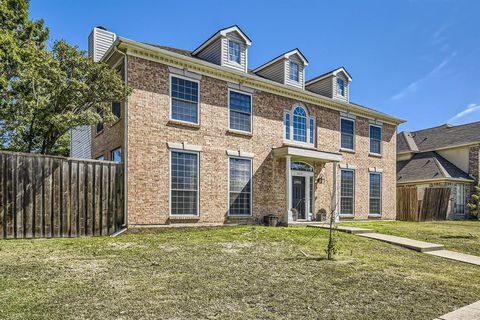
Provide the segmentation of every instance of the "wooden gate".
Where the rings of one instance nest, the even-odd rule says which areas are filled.
[[[443,187],[432,187],[430,188],[426,188],[422,203],[420,214],[419,216],[421,221],[442,220],[446,219],[450,197],[451,189]]]
[[[57,237],[69,237],[107,235],[118,231],[124,223],[124,164],[104,161],[71,159],[58,157],[16,153],[0,151],[0,239],[22,238]]]
[[[418,221],[418,204],[417,187],[413,186],[409,186],[407,187],[397,187],[397,214],[396,219],[403,221]]]

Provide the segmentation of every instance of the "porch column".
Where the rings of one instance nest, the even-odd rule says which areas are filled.
[[[287,214],[287,218],[286,220],[287,224],[293,222],[293,218],[291,210],[292,206],[291,181],[291,156],[287,154],[286,159],[286,198]]]

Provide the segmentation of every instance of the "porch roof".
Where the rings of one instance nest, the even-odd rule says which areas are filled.
[[[273,148],[273,156],[275,157],[282,158],[288,156],[290,156],[296,160],[304,160],[316,162],[340,162],[342,159],[342,155],[339,153],[334,153],[330,152],[322,151],[315,149],[306,148],[291,146],[281,146],[283,147]]]

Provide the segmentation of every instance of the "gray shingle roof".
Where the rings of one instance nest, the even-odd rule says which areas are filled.
[[[400,161],[397,162],[397,183],[404,183],[416,181],[429,180],[460,179],[467,181],[471,181],[473,180],[469,175],[435,152],[426,152],[415,154],[410,160]]]
[[[480,143],[480,121],[467,124],[454,126],[446,124],[436,127],[421,130],[412,132],[402,132],[397,135],[397,153],[413,151],[415,153],[415,145],[419,152],[436,150],[442,148],[468,144]],[[405,138],[410,136],[414,144],[413,149],[412,147]]]

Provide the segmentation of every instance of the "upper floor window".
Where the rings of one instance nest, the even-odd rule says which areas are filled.
[[[117,162],[121,162],[122,160],[122,155],[121,148],[117,148],[111,151],[111,161]]]
[[[341,149],[354,150],[354,140],[355,128],[355,124],[354,120],[343,118],[341,118]]]
[[[342,96],[346,95],[345,94],[345,83],[343,79],[339,78],[337,78],[337,95]]]
[[[369,131],[370,139],[370,153],[377,154],[381,154],[381,142],[382,138],[381,127],[373,125],[370,125]]]
[[[294,109],[293,116],[293,138],[295,141],[306,142],[307,140],[307,118],[305,110],[301,107],[297,107]]]
[[[97,134],[103,131],[104,129],[104,123],[102,122],[100,122],[96,124],[96,132]],[[97,108],[97,113],[101,116],[99,117],[103,117],[103,109]]]
[[[239,64],[240,64],[241,60],[240,59],[240,44],[237,42],[230,40],[229,41],[229,61],[235,62]]]
[[[250,132],[252,131],[251,121],[252,109],[252,97],[250,94],[246,94],[230,90],[229,93],[229,128],[235,130]]]
[[[112,102],[111,108],[111,112],[117,117],[118,120],[121,116],[121,106],[120,102]]]
[[[299,82],[299,66],[297,63],[293,62],[290,61],[290,69],[289,76],[290,80]]]
[[[308,116],[306,110],[300,106],[296,106],[292,113],[289,111],[285,111],[284,118],[284,139],[289,141],[310,144],[315,144],[315,119]]]
[[[171,76],[171,119],[191,123],[198,124],[199,112],[198,106],[199,96],[199,85],[198,81],[189,80],[175,76]]]

